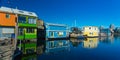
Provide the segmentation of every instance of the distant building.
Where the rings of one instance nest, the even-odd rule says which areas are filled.
[[[98,27],[94,26],[86,26],[84,27],[83,28],[83,35],[89,36],[92,37],[99,36],[99,31]]]
[[[110,29],[106,28],[102,29],[100,29],[100,36],[111,36],[111,32]]]
[[[67,38],[69,35],[69,30],[67,25],[61,24],[57,24],[49,23],[45,23],[46,31],[46,38]]]

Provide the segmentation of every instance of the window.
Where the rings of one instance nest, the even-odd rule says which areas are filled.
[[[97,28],[94,29],[97,30]]]
[[[63,32],[58,32],[59,37],[60,36],[63,36]]]
[[[88,28],[91,29],[91,27]]]
[[[35,32],[33,28],[27,28],[26,33],[34,33]]]
[[[10,14],[7,13],[6,16],[6,18],[10,18]]]
[[[93,32],[91,32],[88,34],[93,35]]]
[[[36,24],[36,18],[28,18],[28,23],[31,24]]]
[[[54,37],[54,32],[51,32],[51,36]]]
[[[26,17],[24,16],[18,16],[18,22],[21,23],[26,23]]]
[[[19,28],[18,31],[18,35],[24,35],[24,29],[23,28]]]

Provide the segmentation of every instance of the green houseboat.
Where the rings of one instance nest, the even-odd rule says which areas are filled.
[[[16,15],[17,16],[16,21],[17,22],[16,26],[18,27],[16,31],[18,32],[17,35],[17,40],[18,38],[17,45],[17,49],[18,47],[20,51],[24,54],[34,52],[36,52],[37,38],[37,23],[36,23],[38,19],[37,15],[35,14],[37,13],[26,11],[25,11],[17,9],[12,9],[13,11]]]
[[[36,39],[37,37],[37,24],[36,23],[37,19],[37,15],[35,13],[31,12],[24,11],[20,11],[21,13],[24,12],[24,14],[18,14],[18,39],[21,40],[27,40]],[[27,15],[27,13],[28,13],[28,14]]]

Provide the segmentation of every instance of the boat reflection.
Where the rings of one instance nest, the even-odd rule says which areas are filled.
[[[70,42],[71,42],[73,47],[77,47],[82,44],[82,43],[84,40],[72,38],[70,38]]]
[[[87,38],[87,39],[83,41],[83,47],[86,48],[96,48],[98,45],[98,38]]]

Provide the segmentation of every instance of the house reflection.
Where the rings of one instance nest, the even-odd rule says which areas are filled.
[[[78,45],[82,44],[83,40],[76,39],[74,38],[70,38],[70,42],[71,42],[73,47],[78,47]]]
[[[98,38],[87,38],[87,40],[84,40],[83,43],[83,47],[86,48],[96,48],[98,45]]]
[[[37,54],[33,53],[34,54],[28,54],[20,55],[14,58],[14,60],[37,60]]]
[[[105,37],[101,37],[99,38],[100,42],[105,43],[113,43],[114,41],[114,36],[112,35],[113,36]]]
[[[42,40],[39,40],[37,43],[37,54],[41,55],[45,52],[45,48],[46,44],[45,45],[46,41]]]
[[[36,45],[37,47],[36,41],[31,41],[27,40],[29,41],[22,41],[18,43],[18,47],[20,51],[21,49],[22,54],[29,54],[36,53]]]
[[[24,56],[22,56],[21,60],[37,60],[37,55],[35,54],[27,54]]]
[[[57,53],[58,53],[70,50],[70,44],[69,40],[55,40],[53,41],[46,41],[46,45],[45,49],[46,47],[45,53],[47,53],[51,54],[52,52],[52,54]]]

